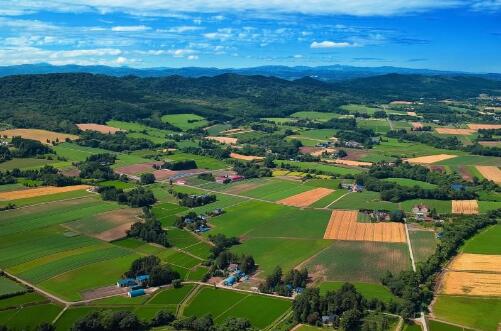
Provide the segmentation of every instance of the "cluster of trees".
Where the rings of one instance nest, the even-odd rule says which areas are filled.
[[[239,238],[235,237],[227,237],[223,234],[217,234],[215,235],[209,235],[208,239],[212,242],[213,246],[211,248],[211,253],[213,258],[215,258],[219,256],[219,254],[231,247],[240,244]]]
[[[370,331],[387,330],[389,325],[388,320],[385,315],[370,313],[369,310],[374,310],[379,313],[387,308],[383,302],[377,299],[367,301],[355,288],[352,284],[344,283],[341,288],[336,291],[330,291],[322,296],[318,288],[308,288],[302,293],[296,297],[293,303],[293,316],[295,321],[299,323],[305,323],[313,325],[321,325],[324,315],[328,318],[327,323],[332,323],[334,328],[348,331],[358,329]]]
[[[123,189],[112,186],[101,186],[97,188],[103,200],[112,201],[116,201],[121,204],[126,204],[132,207],[141,207],[150,206],[156,202],[156,198],[151,190],[140,187],[135,188],[129,191],[124,191]]]
[[[431,133],[411,133],[404,129],[398,130],[392,130],[387,133],[387,137],[392,138],[396,138],[402,140],[422,143],[433,147],[445,149],[461,149],[462,145],[461,141],[456,137],[440,137]]]
[[[156,218],[147,207],[143,208],[144,216],[144,222],[140,221],[132,224],[131,228],[127,232],[127,237],[132,237],[139,238],[145,241],[155,243],[167,247],[171,246],[167,238],[167,232],[162,228],[162,224]]]
[[[169,284],[176,280],[180,280],[180,276],[178,272],[173,270],[167,265],[162,265],[159,257],[153,255],[141,257],[133,261],[128,271],[124,273],[125,278],[126,277],[134,278],[142,275],[149,275],[149,279],[147,281],[147,286],[153,287],[158,286]]]
[[[267,177],[271,177],[272,171],[268,168],[260,166],[257,162],[253,161],[250,162],[234,161],[233,165],[233,169],[237,174],[246,178],[254,178]]]
[[[337,131],[336,136],[339,140],[342,146],[343,142],[354,141],[364,145],[367,149],[372,147],[374,143],[372,138],[376,135],[372,129],[358,128],[359,129],[348,131],[347,130]]]
[[[12,157],[18,157],[22,158],[25,157],[32,157],[38,155],[48,154],[53,152],[49,147],[36,140],[26,139],[19,136],[11,138],[11,145],[16,149],[12,153]]]
[[[427,307],[433,299],[433,290],[436,276],[442,269],[445,263],[453,257],[458,251],[465,241],[475,235],[479,230],[491,225],[496,224],[501,215],[501,209],[489,212],[487,215],[482,215],[458,218],[451,222],[444,224],[441,240],[436,247],[435,253],[424,262],[417,265],[416,272],[412,271],[403,271],[396,275],[389,272],[382,278],[382,283],[391,289],[393,294],[403,299],[404,302],[399,312],[403,317],[411,317],[422,310],[426,311]]]
[[[183,152],[204,156],[208,156],[213,158],[222,160],[230,157],[231,150],[230,147],[221,145],[209,140],[201,140],[198,144],[198,146],[191,146],[183,148],[182,149]]]
[[[140,183],[143,185],[153,184],[155,181],[155,176],[151,173],[144,173],[140,175]]]
[[[107,153],[98,154],[92,155],[86,158],[86,160],[78,164],[78,167],[80,171],[80,177],[83,178],[105,180],[117,179],[119,176],[115,173],[113,171],[110,166],[115,163],[116,157],[115,155]]]
[[[44,167],[38,169],[22,170],[16,168],[12,170],[8,170],[4,172],[0,172],[0,185],[16,183],[17,178],[23,178],[28,179],[34,181],[38,181],[41,185],[52,186],[59,186],[57,187],[76,185],[81,184],[81,180],[78,178],[65,176],[60,173],[57,169],[49,165],[45,165]]]
[[[175,171],[180,170],[184,170],[197,169],[198,167],[195,161],[193,160],[181,160],[177,161],[165,162],[159,167],[162,169],[167,169]]]
[[[202,206],[211,203],[216,202],[217,198],[215,194],[204,194],[200,195],[190,194],[180,192],[170,189],[170,193],[179,200],[179,205],[191,208]]]
[[[487,147],[477,143],[467,146],[464,147],[464,150],[470,153],[477,155],[490,156],[501,157],[501,148],[496,146],[492,147]]]
[[[272,134],[268,135],[251,136],[239,138],[239,143],[249,145],[246,150],[238,150],[238,153],[250,155],[263,155],[268,151],[274,154],[278,157],[287,159],[295,157],[298,153],[302,143],[296,139],[288,140],[283,139],[287,136],[284,134]]]
[[[270,275],[266,277],[265,281],[259,285],[259,290],[263,293],[276,293],[283,296],[291,296],[295,288],[305,288],[308,281],[309,275],[307,269],[303,268],[302,270],[291,269],[287,274],[283,275],[283,271],[278,265]]]
[[[90,313],[76,321],[71,328],[72,331],[88,331],[92,330],[109,331],[149,330],[150,328],[164,326],[171,324],[175,320],[175,316],[170,312],[164,311],[160,311],[148,322],[143,321],[133,312],[125,310],[127,311],[100,310]],[[56,330],[54,328],[49,330]]]
[[[224,271],[230,264],[236,264],[239,266],[239,270],[247,274],[252,274],[257,268],[254,258],[250,255],[239,255],[225,250],[220,253],[214,261],[213,265],[211,270],[214,275],[224,275]],[[223,271],[221,274],[217,273],[220,271]]]
[[[75,142],[82,146],[105,149],[117,152],[145,149],[150,149],[156,146],[149,140],[141,138],[129,138],[125,132],[117,132],[114,134],[105,134],[94,131],[85,131],[80,134],[80,138]]]
[[[177,320],[172,323],[172,327],[177,330],[207,331],[256,331],[257,329],[253,328],[250,322],[246,319],[236,318],[230,317],[220,324],[216,325],[211,315],[206,315],[201,317],[197,317],[193,316],[182,320]]]
[[[215,180],[215,178],[212,173],[202,173],[198,175],[197,174],[197,178],[202,180],[214,182]]]
[[[190,230],[190,231],[194,231],[200,228],[201,227],[207,227],[207,218],[201,215],[197,215],[195,212],[191,211],[188,214],[180,216],[177,216],[175,222],[175,226],[181,229],[186,228]]]

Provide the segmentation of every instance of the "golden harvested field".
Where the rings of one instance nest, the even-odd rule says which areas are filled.
[[[445,294],[456,295],[487,296],[501,296],[501,274],[465,272],[448,271],[444,276],[441,292]]]
[[[496,273],[501,273],[501,255],[476,254],[464,253],[460,253],[452,262],[449,267],[450,270],[457,271],[478,271]]]
[[[252,156],[244,155],[236,153],[230,153],[230,157],[236,159],[248,161],[257,160],[263,160],[264,158],[265,157],[256,156]]]
[[[468,124],[468,126],[469,128],[474,130],[485,129],[501,129],[501,124]]]
[[[435,128],[436,132],[440,134],[457,135],[470,135],[476,132],[476,130],[470,129],[466,129],[446,128]]]
[[[433,155],[417,157],[413,158],[405,159],[405,161],[406,161],[413,164],[430,164],[441,161],[457,157],[457,155],[443,154],[436,154],[438,155]]]
[[[412,125],[413,129],[421,129],[423,128],[423,124],[420,122],[412,122]]]
[[[501,171],[498,167],[494,166],[476,166],[477,170],[479,171],[482,176],[489,180],[491,180],[498,184],[501,184]]]
[[[119,131],[123,131],[121,129],[113,127],[106,125],[97,124],[93,123],[84,123],[80,124],[76,124],[79,129],[83,131],[95,131],[106,134],[113,134]]]
[[[220,143],[226,144],[233,145],[237,144],[238,140],[237,138],[230,137],[212,136],[208,136],[207,139],[219,142]]]
[[[410,111],[408,112],[407,113],[408,116],[412,116],[417,117],[417,116],[416,112]]]
[[[337,160],[325,160],[329,163],[332,163],[345,165],[349,166],[364,167],[364,166],[368,167],[372,166],[372,163],[370,162],[355,161],[353,160],[335,159]]]
[[[455,214],[462,214],[469,215],[478,214],[479,212],[478,204],[477,200],[452,200],[452,213]]]
[[[360,241],[390,242],[405,243],[406,241],[405,229],[402,223],[387,222],[373,223],[361,223],[357,222],[358,211],[344,210],[333,210],[329,223],[324,234],[324,239]]]
[[[49,144],[53,141],[63,142],[67,139],[74,140],[80,138],[76,135],[68,134],[37,129],[11,129],[7,130],[0,131],[0,135],[10,137],[21,136],[22,138],[40,141],[40,142],[45,144]],[[46,141],[49,140],[49,142]]]
[[[54,194],[79,190],[85,190],[93,187],[89,185],[73,185],[75,186],[58,187],[48,186],[44,187],[40,187],[29,189],[20,190],[7,192],[0,192],[0,200],[7,201],[34,197]]]
[[[278,201],[278,203],[290,206],[293,206],[302,208],[307,207],[326,196],[335,191],[330,189],[324,188],[317,188],[315,189],[298,194],[289,197]]]

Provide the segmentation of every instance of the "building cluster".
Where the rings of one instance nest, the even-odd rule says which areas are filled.
[[[149,275],[140,275],[135,278],[127,278],[121,279],[117,281],[116,286],[121,288],[125,287],[129,287],[127,294],[130,298],[140,296],[146,294],[145,289],[148,287]]]
[[[245,177],[244,176],[236,175],[223,175],[225,176],[220,176],[216,177],[215,181],[218,183],[222,184],[226,184],[238,181],[245,179]]]
[[[230,264],[226,270],[230,273],[228,277],[223,280],[223,284],[226,286],[232,286],[239,282],[240,281],[245,281],[249,280],[249,276],[240,270],[239,269],[237,264]]]

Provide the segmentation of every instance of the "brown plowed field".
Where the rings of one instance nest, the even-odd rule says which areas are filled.
[[[469,128],[474,130],[485,129],[501,129],[501,124],[468,124],[468,126]]]
[[[405,161],[406,161],[413,164],[431,164],[437,162],[446,160],[457,157],[457,155],[443,154],[436,154],[438,155],[433,155],[417,157],[413,158],[405,159]]]
[[[105,134],[114,134],[119,131],[123,131],[121,129],[113,127],[106,125],[91,123],[83,123],[81,124],[76,124],[79,129],[83,131],[96,131]]]
[[[278,203],[285,205],[298,207],[302,208],[307,207],[326,196],[335,191],[330,189],[324,188],[317,188],[312,190],[297,194],[278,201]]]
[[[423,124],[420,122],[412,122],[412,125],[413,129],[421,129],[423,128]]]
[[[329,163],[333,163],[345,165],[350,166],[364,167],[365,166],[369,167],[372,166],[372,163],[370,162],[357,161],[351,160],[338,159],[334,160],[325,160]]]
[[[324,234],[324,239],[360,241],[391,242],[406,243],[405,229],[403,224],[391,222],[371,223],[361,223],[357,222],[358,211],[342,210],[333,210],[329,223]]]
[[[477,200],[452,200],[452,213],[455,214],[463,214],[470,215],[477,214],[479,213],[478,204]]]
[[[51,186],[39,187],[36,188],[19,190],[7,192],[0,192],[0,200],[14,200],[34,197],[54,194],[79,190],[86,190],[92,187],[88,185],[73,185],[75,186],[55,187]]]
[[[48,139],[50,142],[55,141],[63,142],[67,139],[74,140],[80,138],[76,135],[68,134],[44,130],[34,129],[10,129],[6,130],[0,131],[0,135],[10,137],[21,136],[22,138],[40,141],[41,143],[45,144],[49,144]]]
[[[228,144],[232,145],[237,144],[238,140],[237,138],[229,137],[213,136],[209,136],[205,138],[207,139],[219,142],[219,143]]]
[[[244,155],[236,153],[230,153],[230,157],[236,159],[248,161],[256,160],[260,160],[264,159],[264,157],[256,156],[252,156]]]
[[[482,176],[489,180],[491,180],[498,184],[501,184],[501,171],[498,167],[494,166],[476,166],[477,170],[481,173]]]
[[[152,162],[136,164],[120,167],[115,169],[115,171],[119,173],[123,173],[129,175],[135,175],[143,173],[151,173],[155,170],[153,166],[156,165],[160,165],[164,163],[160,161],[155,161],[157,162]]]
[[[457,135],[470,135],[476,132],[476,130],[470,129],[466,129],[446,128],[435,128],[436,132],[440,134]]]
[[[127,231],[130,230],[132,224],[136,223],[135,222],[131,222],[129,223],[125,223],[120,225],[116,227],[97,234],[93,236],[101,240],[109,242],[123,238],[127,235]]]

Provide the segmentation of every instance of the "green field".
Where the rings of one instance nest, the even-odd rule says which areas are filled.
[[[399,209],[398,204],[386,201],[381,201],[379,192],[364,191],[362,192],[350,193],[331,205],[331,209],[349,209],[353,210],[364,209],[387,210],[391,211],[392,210]]]
[[[297,112],[290,115],[291,117],[296,118],[313,120],[322,121],[327,121],[331,119],[340,117],[341,115],[340,114],[324,112],[306,111],[300,111],[302,112]]]
[[[169,160],[175,161],[182,160],[194,160],[199,168],[214,170],[220,169],[228,167],[228,166],[224,161],[205,156],[196,155],[192,154],[184,153],[176,153],[165,157]]]
[[[229,317],[236,317],[248,319],[253,326],[261,329],[269,325],[276,320],[288,310],[291,305],[291,301],[287,300],[230,291],[219,289],[216,290],[210,287],[204,287],[188,302],[183,315],[188,316],[199,316],[211,313],[216,323],[220,323]]]
[[[31,330],[33,326],[36,326],[44,322],[49,323],[55,318],[62,309],[61,307],[51,303],[46,303],[44,304],[40,304],[24,307],[20,306],[14,309],[0,311],[0,324],[16,330],[20,330],[27,329]]]
[[[160,119],[164,122],[167,122],[181,129],[187,131],[185,130],[193,129],[206,126],[208,123],[206,119],[198,115],[192,114],[175,114],[171,115],[165,115]]]
[[[478,234],[466,242],[462,249],[462,252],[467,253],[478,254],[482,254],[501,255],[501,224],[496,224],[482,231]]]
[[[379,283],[381,278],[387,270],[395,273],[410,268],[410,260],[407,245],[394,243],[365,242],[357,241],[334,241],[330,246],[308,261],[307,266],[309,271],[317,273],[330,281],[344,281],[374,283]]]
[[[362,170],[357,169],[353,168],[344,167],[321,163],[309,162],[288,161],[284,160],[278,160],[274,162],[279,168],[282,163],[298,167],[302,170],[305,170],[309,169],[321,171],[327,174],[338,175],[357,174],[362,173]]]
[[[54,165],[58,163],[63,163],[60,161],[54,160],[50,160],[34,158],[15,158],[10,160],[0,163],[0,171],[12,170],[13,169],[18,168],[23,170],[24,169],[38,168],[47,165]]]
[[[135,122],[128,122],[112,120],[105,123],[110,126],[122,129],[127,131],[127,136],[133,138],[140,138],[148,140],[155,144],[159,144],[164,143],[167,139],[168,134],[173,133],[173,131],[165,130],[154,128]]]
[[[431,208],[435,208],[439,214],[450,214],[452,210],[452,202],[449,200],[442,200],[420,199],[413,199],[411,200],[407,200],[400,203],[402,209],[407,212],[411,211],[413,207],[419,204],[423,204]]]
[[[0,296],[11,295],[24,292],[27,290],[24,286],[8,278],[0,276]]]
[[[181,288],[171,288],[163,290],[155,294],[152,298],[147,301],[148,304],[160,304],[164,305],[175,304],[179,304],[184,301],[184,300],[193,289],[195,286],[191,284],[187,284],[182,286]]]
[[[399,185],[406,187],[412,187],[416,186],[425,189],[433,189],[437,187],[437,185],[421,181],[411,179],[403,178],[388,178],[383,180],[393,182]]]
[[[354,285],[357,290],[368,300],[373,299],[378,299],[388,303],[391,300],[397,301],[399,299],[392,294],[390,290],[382,285],[378,284],[357,282],[351,283]],[[319,284],[321,294],[324,294],[328,291],[335,291],[342,287],[345,282],[341,282],[324,282]]]
[[[409,231],[409,236],[411,241],[413,253],[416,262],[425,262],[428,257],[434,253],[437,244],[437,240],[435,238],[435,233],[431,231]]]
[[[358,104],[347,104],[349,105],[344,105],[340,107],[340,108],[345,110],[351,113],[357,112],[361,113],[365,113],[371,115],[375,113],[376,111],[380,111],[384,109],[382,109]]]
[[[374,130],[374,132],[379,133],[386,133],[391,130],[390,124],[389,124],[388,120],[384,119],[374,119],[372,120],[358,120],[357,122],[357,126],[361,128],[370,129]]]
[[[498,325],[501,321],[501,298],[475,297],[439,295],[436,300],[433,306],[433,312],[436,318],[453,323],[455,323],[480,330],[491,331],[495,331]]]
[[[53,194],[21,199],[14,200],[16,207],[21,207],[51,202],[71,199],[95,197],[96,195],[85,190],[78,190],[74,191]],[[0,201],[0,206],[3,206],[7,204],[12,201]]]
[[[466,331],[470,329],[468,329],[445,323],[433,320],[429,320],[428,322],[428,326],[430,330],[431,331]]]

